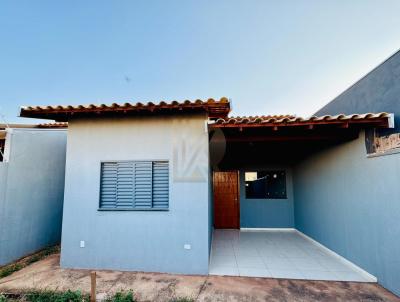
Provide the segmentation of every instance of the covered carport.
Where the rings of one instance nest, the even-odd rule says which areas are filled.
[[[210,155],[213,174],[213,221],[214,231],[211,251],[210,274],[303,279],[371,282],[376,281],[375,277],[359,266],[325,246],[300,231],[297,222],[299,214],[305,220],[304,211],[299,210],[297,197],[298,185],[313,187],[314,183],[308,183],[298,170],[302,163],[308,162],[308,168],[312,169],[312,158],[317,154],[359,140],[363,130],[367,128],[386,128],[392,126],[392,115],[385,113],[313,117],[306,119],[288,116],[238,117],[219,119],[210,124]],[[332,175],[325,180],[331,182]]]

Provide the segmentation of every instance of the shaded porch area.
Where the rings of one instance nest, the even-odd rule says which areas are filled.
[[[295,230],[276,230],[248,231],[215,229],[213,236],[209,271],[210,275],[218,275],[252,277],[261,277],[295,279],[370,282],[376,282],[375,278],[354,265],[307,238]]]
[[[304,120],[286,116],[242,117],[218,120],[210,126],[210,156],[213,175],[213,198],[210,203],[212,210],[210,224],[213,229],[209,270],[210,275],[222,275],[313,280],[376,282],[376,272],[365,260],[364,254],[375,248],[362,228],[370,222],[363,219],[353,219],[368,210],[358,198],[358,192],[353,192],[346,184],[356,181],[361,174],[347,177],[354,167],[347,162],[347,157],[352,154],[365,158],[365,129],[390,127],[391,121],[388,114],[356,115],[313,118]],[[317,164],[314,160],[326,153],[334,153],[328,159]],[[341,169],[324,169],[329,164]],[[325,188],[336,187],[335,193]],[[319,177],[311,178],[317,172]],[[350,260],[362,267],[357,267]],[[349,197],[350,201],[342,202]]]

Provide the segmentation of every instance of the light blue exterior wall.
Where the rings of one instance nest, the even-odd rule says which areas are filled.
[[[354,154],[348,154],[346,162],[354,160],[349,168],[349,174],[354,177],[358,174],[358,179],[353,184],[346,183],[345,187],[361,205],[359,213],[364,216],[363,232],[357,231],[361,226],[354,227],[354,234],[349,232],[345,242],[353,240],[353,245],[360,241],[359,245],[354,247],[355,256],[365,269],[378,277],[378,282],[389,289],[400,295],[400,242],[399,238],[400,202],[399,190],[400,176],[399,166],[400,154],[387,155],[374,158],[366,159],[362,139],[357,144],[347,148],[354,153],[356,149],[360,152],[358,157]],[[395,123],[395,129],[377,129],[378,134],[383,135],[400,132],[400,51],[398,51],[357,82],[350,87],[316,113],[318,115],[345,113],[386,112],[394,113]],[[337,236],[335,232],[324,229],[325,236]],[[361,251],[367,243],[371,243],[367,250]],[[330,174],[332,172],[325,172],[324,175]],[[361,234],[360,240],[356,237]]]
[[[3,265],[48,246],[59,243],[61,234],[62,211],[64,187],[64,177],[66,142],[67,135],[65,130],[14,129],[9,129],[7,134],[5,156],[8,160],[0,163],[0,265]]]
[[[212,240],[213,233],[214,227],[214,207],[213,200],[214,202],[213,193],[213,178],[211,169],[210,168],[209,174],[208,193],[208,206],[209,210],[208,217],[209,239],[208,237],[209,243],[209,251],[211,254]]]
[[[61,266],[65,268],[79,268],[145,271],[193,274],[208,274],[210,229],[209,222],[209,171],[208,138],[205,114],[192,115],[120,118],[78,119],[69,122],[68,138],[61,259]],[[169,211],[98,211],[100,182],[100,162],[107,160],[168,160],[170,169]],[[184,249],[184,244],[191,244],[191,250]],[[85,241],[85,248],[80,248],[80,241]]]
[[[296,166],[294,170],[295,220],[296,228],[377,277],[380,284],[397,294],[400,295],[400,169],[400,154],[396,154],[371,158],[366,157],[364,133],[359,139],[334,147],[313,155]]]
[[[2,213],[6,212],[5,211],[5,204],[6,206],[5,199],[6,189],[7,181],[8,167],[8,163],[6,162],[0,162],[0,217],[3,218]],[[0,239],[1,241],[1,236]],[[0,230],[1,232],[1,228]]]
[[[286,174],[286,181],[287,199],[246,199],[245,192],[245,171],[254,171],[254,167],[249,169],[240,169],[240,224],[241,228],[294,228],[294,205],[293,188],[292,171],[290,167],[285,166],[261,165],[256,168],[256,170],[285,170]]]

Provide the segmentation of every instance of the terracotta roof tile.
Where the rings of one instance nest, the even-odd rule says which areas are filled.
[[[37,125],[38,128],[66,128],[68,127],[68,123],[66,122],[56,122],[52,123],[42,123]]]
[[[81,116],[105,114],[128,114],[171,113],[200,111],[207,112],[210,117],[213,118],[226,117],[230,110],[230,103],[228,99],[224,97],[217,101],[211,98],[204,101],[199,99],[194,101],[186,100],[182,102],[175,101],[169,102],[162,101],[158,103],[149,102],[145,103],[138,102],[136,103],[112,103],[111,105],[103,104],[74,105],[42,106],[21,106],[20,117],[27,117],[49,119],[54,119],[58,121],[67,121],[72,115],[77,116]]]
[[[51,123],[31,124],[0,124],[0,130],[6,129],[9,128],[13,129],[14,128],[23,128],[27,129],[32,128],[66,128],[68,127],[68,123],[64,122],[53,122],[55,123]]]
[[[386,120],[387,127],[391,126],[393,114],[383,112],[381,113],[376,113],[354,114],[347,115],[343,114],[336,115],[312,116],[308,118],[297,117],[290,115],[260,116],[248,116],[219,118],[214,122],[209,124],[213,127],[245,127],[243,126],[252,127],[262,127],[293,126],[325,124],[336,124],[340,123],[344,124],[349,123],[364,123],[366,124],[376,122],[383,122],[384,125]]]

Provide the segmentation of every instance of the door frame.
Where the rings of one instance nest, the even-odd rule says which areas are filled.
[[[212,203],[213,209],[213,225],[214,229],[218,229],[215,226],[215,211],[214,184],[214,173],[223,172],[234,172],[236,173],[237,187],[236,201],[237,203],[237,227],[231,228],[228,229],[240,229],[240,204],[240,171],[235,169],[231,169],[233,170],[213,171],[212,174],[212,185],[213,201],[213,205]]]

